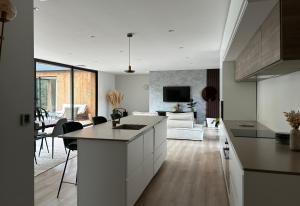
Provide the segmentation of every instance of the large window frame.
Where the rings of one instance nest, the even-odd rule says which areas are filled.
[[[65,67],[70,69],[71,79],[70,80],[71,103],[71,120],[75,121],[74,120],[74,104],[75,100],[74,95],[74,87],[75,83],[74,74],[75,70],[79,70],[84,71],[91,72],[95,74],[95,98],[95,115],[99,114],[98,113],[98,71],[96,70],[89,69],[76,66],[55,62],[35,58],[34,60],[35,74],[35,80],[36,78],[37,67],[37,63],[42,63],[51,65],[56,66]],[[34,95],[35,99],[34,101],[36,106],[37,97],[36,96],[36,83],[33,85],[35,86],[35,90]],[[88,124],[84,125],[85,126],[91,125],[93,123]]]

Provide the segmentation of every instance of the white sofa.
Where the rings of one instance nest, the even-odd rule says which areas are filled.
[[[194,115],[191,111],[191,113],[169,113],[169,111],[166,115],[168,116],[167,125],[167,138],[172,139],[177,139],[198,140],[203,140],[203,126],[199,124],[195,124],[194,119]]]
[[[87,109],[87,104],[74,104],[74,119],[86,119],[88,118]],[[60,117],[64,117],[69,118],[71,115],[71,105],[69,104],[63,104],[62,111],[57,111],[57,116]]]
[[[132,115],[139,116],[158,116],[158,113],[156,112],[141,112],[136,111],[132,112]]]

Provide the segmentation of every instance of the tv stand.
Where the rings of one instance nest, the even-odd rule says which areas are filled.
[[[174,113],[188,113],[192,111],[156,111],[157,112],[159,116],[166,116],[166,114],[167,112]],[[194,118],[197,119],[197,112],[193,112],[194,114]]]

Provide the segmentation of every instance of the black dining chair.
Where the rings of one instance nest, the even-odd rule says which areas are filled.
[[[46,134],[46,137],[51,137],[52,139],[52,160],[54,157],[54,138],[60,136],[58,135],[62,135],[64,133],[63,130],[63,124],[68,122],[69,121],[65,118],[61,118],[63,119],[58,120],[55,126],[54,127],[52,132],[48,134]]]
[[[93,124],[94,125],[102,124],[103,123],[107,122],[107,119],[105,117],[101,116],[96,116],[92,118]]]
[[[46,133],[42,131],[43,132],[39,132],[40,126],[38,123],[35,123],[34,126],[34,141],[35,139],[34,143],[36,146],[36,140],[41,140],[41,142],[39,151],[39,155],[40,157],[41,150],[42,150],[44,146],[44,142],[45,142],[48,154],[49,152],[49,150],[47,141],[46,137]]]
[[[59,197],[60,192],[64,177],[67,165],[69,160],[70,152],[73,151],[77,151],[77,140],[72,138],[65,138],[63,139],[64,145],[69,151],[68,152],[67,157],[64,168],[58,191],[57,198]],[[83,129],[83,125],[81,123],[77,122],[67,122],[62,125],[63,131],[64,134],[79,130]],[[77,184],[77,173],[76,176],[76,183],[74,184]]]
[[[38,130],[39,124],[35,123],[34,126],[34,160],[37,165],[36,151],[36,141],[38,133]]]

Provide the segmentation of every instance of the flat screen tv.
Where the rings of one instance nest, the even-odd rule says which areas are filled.
[[[190,87],[188,86],[169,86],[167,87],[163,87],[163,101],[166,102],[189,102],[190,100]]]

